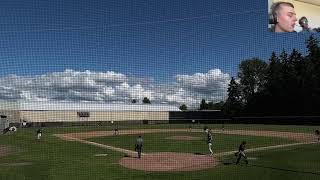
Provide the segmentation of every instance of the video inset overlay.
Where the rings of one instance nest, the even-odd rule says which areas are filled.
[[[268,0],[269,26],[269,31],[279,33],[293,33],[297,32],[306,33],[320,33],[320,0],[290,0],[286,1],[272,0]]]

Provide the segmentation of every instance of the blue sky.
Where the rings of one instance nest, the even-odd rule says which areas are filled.
[[[111,72],[125,76],[130,89],[136,85],[141,85],[144,91],[158,89],[164,89],[174,92],[181,88],[188,92],[193,88],[197,89],[186,94],[200,93],[199,97],[210,94],[208,99],[214,100],[223,99],[226,93],[221,91],[219,98],[213,98],[212,92],[206,92],[197,85],[191,83],[202,77],[211,76],[214,69],[220,69],[224,82],[232,76],[236,76],[238,69],[238,64],[244,59],[258,57],[264,60],[268,59],[272,51],[280,52],[284,49],[290,52],[294,47],[304,54],[306,34],[275,34],[267,31],[267,0],[252,0],[244,1],[230,0],[226,1],[212,0],[112,0],[105,1],[101,0],[56,0],[52,1],[34,0],[23,1],[19,0],[1,0],[0,5],[0,63],[1,69],[0,76],[2,82],[13,78],[8,75],[15,75],[17,79],[29,78],[33,82],[38,80],[42,76],[51,76],[56,73],[64,77],[71,71],[77,74],[85,74],[86,70],[92,74]],[[6,99],[13,88],[17,95],[11,96],[19,98],[28,88],[16,85],[7,86],[0,90],[0,98]],[[167,97],[158,101],[168,101]],[[107,87],[115,88],[115,86],[107,85]],[[38,94],[33,92],[34,96],[41,96]],[[131,94],[128,99],[135,98]],[[47,99],[47,95],[40,95]],[[215,91],[223,87],[219,86]],[[191,80],[186,83],[186,79]]]

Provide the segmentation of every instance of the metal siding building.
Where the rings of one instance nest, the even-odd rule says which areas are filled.
[[[145,120],[152,121],[169,121],[169,111],[180,111],[177,107],[168,105],[139,104],[111,104],[89,103],[62,103],[52,102],[54,103],[46,102],[25,102],[21,103],[9,102],[0,102],[0,114],[7,116],[10,123],[20,123],[24,120],[28,122],[38,123],[59,122],[83,122],[112,121],[141,121]]]

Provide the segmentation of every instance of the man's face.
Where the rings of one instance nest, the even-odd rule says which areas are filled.
[[[276,32],[290,32],[294,31],[295,23],[297,21],[296,14],[294,10],[295,9],[291,7],[286,5],[280,5],[280,8],[277,14],[277,19],[278,23],[276,25]]]
[[[308,20],[306,19],[304,19],[302,20],[303,24],[302,22],[302,27],[307,28],[308,28]]]

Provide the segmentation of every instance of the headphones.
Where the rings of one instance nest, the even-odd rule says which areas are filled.
[[[271,12],[269,14],[269,24],[276,24],[278,23],[277,19],[277,15],[276,11],[283,2],[275,2],[277,3],[273,3],[270,9],[271,9]]]

